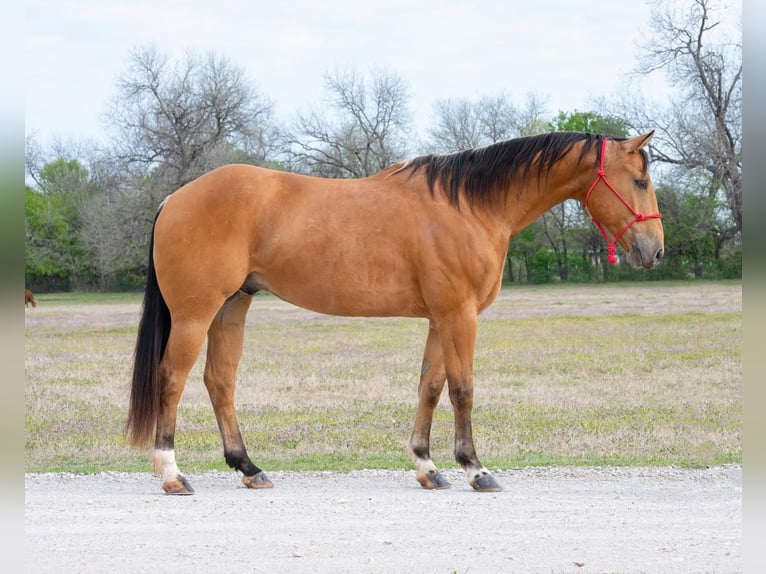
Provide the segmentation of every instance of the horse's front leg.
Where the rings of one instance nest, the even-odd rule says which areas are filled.
[[[432,322],[429,329],[423,360],[418,391],[419,401],[415,423],[409,443],[410,452],[416,465],[416,478],[423,488],[434,489],[448,488],[450,484],[438,470],[431,459],[430,450],[430,433],[432,425],[433,413],[439,401],[446,378],[442,351],[438,332]]]
[[[477,491],[498,491],[502,489],[490,472],[479,461],[473,442],[471,417],[473,404],[473,361],[477,331],[477,318],[475,313],[463,312],[446,317],[438,323],[444,357],[449,394],[454,413],[455,433],[454,453],[456,460],[464,470],[469,484]]]
[[[245,319],[253,296],[239,291],[223,305],[212,322],[208,332],[208,345],[204,377],[204,381],[212,403],[223,442],[225,460],[229,466],[242,473],[242,481],[249,488],[259,489],[273,487],[272,483],[263,471],[252,462],[247,453],[241,434],[235,408],[234,395],[236,380],[236,372],[243,350]]]

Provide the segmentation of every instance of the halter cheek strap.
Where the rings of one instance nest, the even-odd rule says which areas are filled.
[[[606,241],[608,246],[608,262],[612,264],[617,264],[616,248],[616,244],[620,237],[632,226],[636,223],[647,220],[662,217],[660,213],[645,215],[636,211],[614,187],[609,182],[605,176],[604,165],[607,138],[603,137],[602,142],[599,168],[596,179],[587,191],[584,201],[584,207],[593,222],[597,227]],[[591,194],[597,185],[601,180],[630,211],[635,216],[622,230],[617,233],[611,241],[609,239],[605,229],[598,220],[592,216],[588,207],[588,202]]]

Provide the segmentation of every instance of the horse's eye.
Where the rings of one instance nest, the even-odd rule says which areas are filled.
[[[635,183],[638,188],[642,190],[646,190],[648,186],[648,184],[647,180],[635,180]]]

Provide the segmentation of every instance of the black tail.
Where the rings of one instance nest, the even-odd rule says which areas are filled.
[[[159,373],[159,366],[169,337],[171,322],[169,310],[160,291],[156,275],[153,256],[154,236],[154,224],[149,247],[149,255],[146,287],[143,302],[143,310],[138,330],[135,352],[129,410],[126,427],[131,445],[144,447],[148,444],[155,429],[160,406],[161,393]]]

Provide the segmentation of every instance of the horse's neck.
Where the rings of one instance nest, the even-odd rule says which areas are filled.
[[[595,178],[596,170],[588,170],[586,166],[590,164],[584,160],[578,167],[563,165],[554,165],[549,174],[543,174],[539,179],[536,173],[532,174],[524,181],[514,182],[511,186],[506,204],[505,217],[510,227],[511,233],[511,238],[535,221],[547,211],[569,199],[582,201],[587,187],[586,181],[592,171]]]

